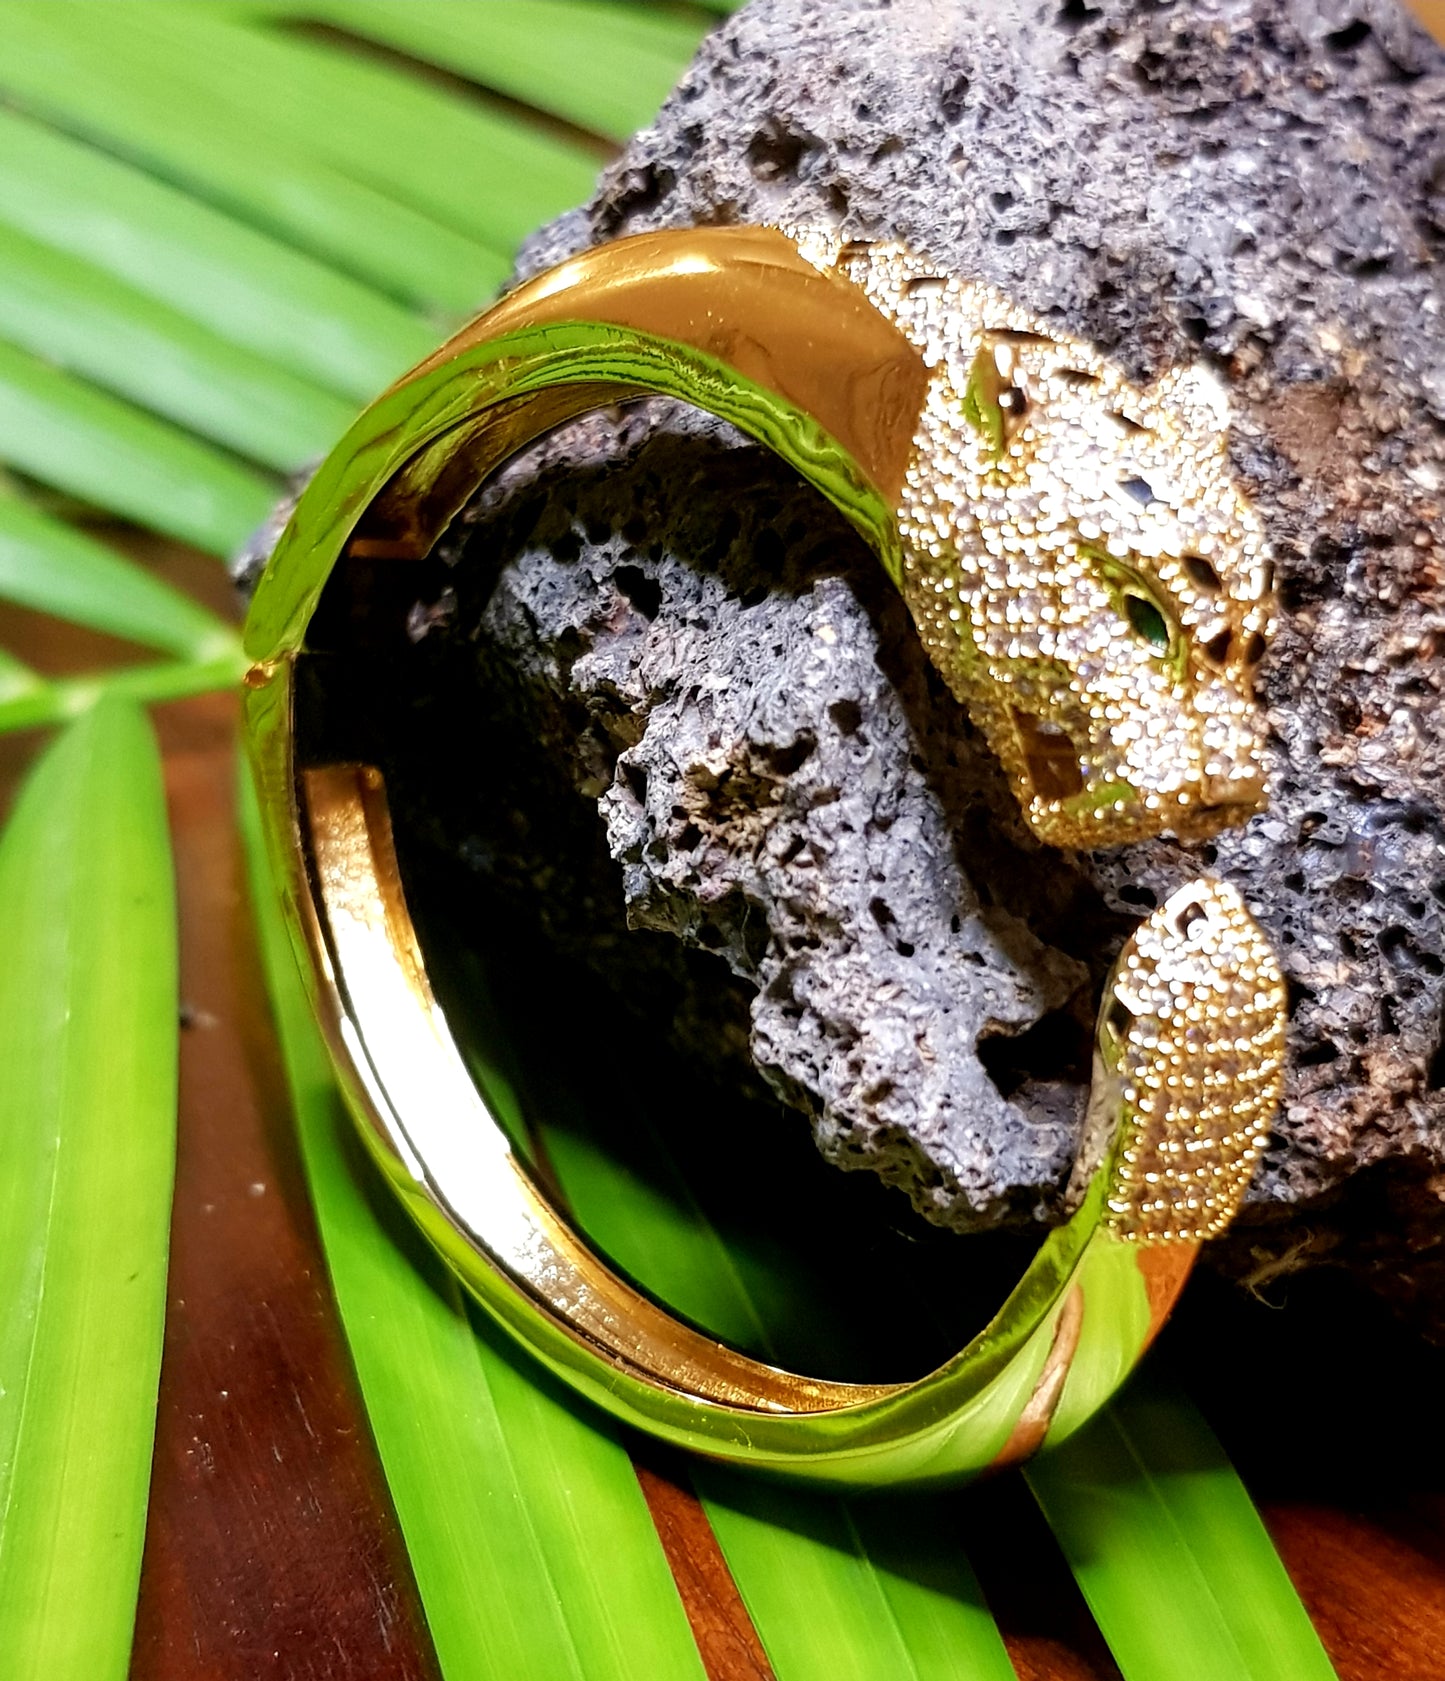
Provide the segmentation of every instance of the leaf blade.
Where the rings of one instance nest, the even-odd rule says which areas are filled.
[[[45,679],[4,650],[0,648],[0,706],[22,698],[31,697],[44,692],[47,686]]]
[[[972,1681],[1014,1681],[1013,1667],[961,1543],[946,1499],[903,1495],[877,1502],[786,1489],[700,1464],[693,1476],[730,1568],[780,1681],[947,1681],[964,1674]]]
[[[787,1488],[698,1460],[691,1465],[692,1479],[779,1681],[949,1681],[963,1673],[975,1681],[1012,1681],[1014,1669],[965,1553],[947,1499],[899,1494],[882,1503]],[[469,1034],[467,1049],[483,1086],[499,1079],[519,1089],[548,1160],[582,1228],[623,1271],[710,1331],[772,1359],[782,1338],[796,1339],[801,1289],[782,1261],[765,1252],[735,1254],[649,1113],[647,1095],[632,1082],[625,1128],[649,1166],[646,1184],[588,1138],[585,1126],[572,1112],[581,1102],[565,1071],[516,1057],[513,1036],[504,1030]],[[462,986],[476,1024],[499,1021],[483,963],[466,961]]]
[[[0,734],[52,725],[81,717],[104,702],[121,699],[138,705],[160,704],[237,686],[248,664],[237,646],[225,655],[203,660],[176,660],[122,667],[95,674],[41,681],[0,696]]]
[[[114,157],[13,110],[0,108],[0,215],[13,229],[94,265],[232,342],[360,403],[368,400],[435,347],[436,328],[389,298],[309,255]]]
[[[568,0],[494,0],[483,6],[442,0],[300,0],[295,13],[318,18],[426,59],[581,127],[622,142],[651,120],[690,60],[705,31],[690,20],[619,4],[591,5]]]
[[[51,121],[144,163],[149,168],[402,300],[449,310],[468,311],[504,277],[508,264],[496,253],[315,159],[259,123],[211,107],[196,86],[162,76],[127,23],[128,8],[82,7],[73,0],[10,0],[6,15],[6,55],[0,59],[0,87]]]
[[[0,909],[6,920],[8,961],[0,975],[0,1040],[8,1073],[0,1093],[0,1267],[7,1310],[0,1323],[0,1634],[8,1672],[24,1678],[120,1680],[127,1668],[143,1537],[163,1323],[176,1098],[176,951],[174,903],[159,756],[145,721],[130,708],[109,706],[66,733],[32,773],[0,845]]]
[[[188,659],[205,660],[216,658],[240,646],[235,630],[187,596],[79,530],[0,490],[0,599]]]
[[[70,376],[13,345],[0,340],[0,459],[45,483],[223,557],[233,551],[267,516],[278,492],[273,482],[183,431]]]
[[[291,473],[331,447],[354,417],[353,405],[222,339],[167,306],[155,302],[85,261],[57,251],[0,223],[0,337],[197,434],[279,472]]]
[[[186,79],[209,100],[261,120],[288,145],[492,248],[504,260],[538,225],[588,197],[601,159],[596,151],[574,140],[549,133],[514,114],[503,115],[479,98],[467,99],[355,52],[335,40],[320,44],[297,35],[226,18],[211,9],[163,2],[127,14],[126,29],[142,40],[158,74],[172,81]]]
[[[1078,1433],[1034,1462],[1025,1474],[1127,1681],[1334,1681],[1334,1671],[1253,1504],[1214,1435],[1194,1406],[1144,1373]]]

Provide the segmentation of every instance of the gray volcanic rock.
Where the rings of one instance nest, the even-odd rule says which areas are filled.
[[[956,1225],[992,1224],[1055,1202],[1074,1152],[1092,980],[1082,956],[1116,946],[1124,923],[1093,903],[1078,909],[1071,938],[1060,927],[1085,884],[1064,867],[1032,889],[1019,880],[1046,859],[1012,806],[1001,775],[924,658],[906,608],[859,537],[782,464],[713,423],[654,403],[566,430],[515,463],[470,511],[474,526],[436,604],[416,614],[416,672],[386,766],[394,800],[436,854],[470,857],[540,909],[552,938],[586,957],[628,995],[659,1005],[692,1055],[754,1060],[772,1089],[813,1116],[819,1146],[842,1166],[869,1166],[905,1188],[929,1215]],[[468,786],[442,768],[459,724],[490,742],[485,782]],[[1012,1053],[1039,1018],[1058,1019],[1053,1062],[1025,1068]],[[997,1045],[1009,1101],[978,1055],[980,1042]],[[518,831],[499,812],[527,814]]]
[[[1239,883],[1279,947],[1293,997],[1287,1104],[1243,1221],[1215,1251],[1221,1264],[1254,1281],[1315,1261],[1354,1265],[1434,1325],[1445,1325],[1445,735],[1445,506],[1445,140],[1445,55],[1388,0],[1067,0],[1061,7],[1008,0],[757,0],[714,33],[660,115],[604,174],[594,200],[530,242],[524,272],[618,235],[691,222],[823,221],[853,238],[899,237],[953,269],[1000,286],[1146,380],[1185,359],[1205,358],[1231,388],[1234,462],[1266,525],[1280,565],[1282,624],[1261,679],[1274,751],[1272,810],[1208,848],[1157,843],[1071,857],[1033,843],[985,751],[936,678],[876,562],[836,515],[762,452],[714,423],[653,402],[582,422],[533,449],[476,500],[410,625],[416,652],[394,762],[422,846],[526,892],[552,932],[670,1019],[677,1038],[808,1112],[825,1155],[898,1183],[929,1218],[961,1229],[1058,1215],[1081,1106],[1091,993],[1130,922],[1186,875],[1209,867]],[[463,724],[499,741],[477,790],[441,794],[419,739]]]

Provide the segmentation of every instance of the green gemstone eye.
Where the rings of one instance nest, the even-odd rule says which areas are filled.
[[[1002,454],[1006,441],[1005,415],[1000,399],[1006,384],[1000,376],[993,353],[985,346],[975,357],[962,401],[963,414],[970,425],[982,435],[995,455]]]
[[[1125,595],[1124,602],[1125,612],[1134,631],[1143,639],[1161,651],[1167,650],[1170,644],[1169,628],[1163,614],[1155,604],[1143,596],[1130,593]]]

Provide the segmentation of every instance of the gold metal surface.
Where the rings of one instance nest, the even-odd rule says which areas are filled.
[[[248,624],[247,733],[273,861],[310,994],[362,1137],[399,1197],[486,1309],[554,1372],[623,1419],[687,1447],[775,1471],[844,1484],[946,1480],[1020,1457],[1075,1430],[1124,1378],[1166,1317],[1203,1238],[1233,1217],[1279,1099],[1284,992],[1271,952],[1238,895],[1221,882],[1195,881],[1145,920],[1120,955],[1101,1002],[1093,1090],[1069,1223],[1049,1237],[994,1321],[958,1355],[920,1381],[890,1386],[823,1382],[758,1363],[681,1324],[610,1271],[554,1211],[468,1074],[430,986],[402,887],[380,774],[356,763],[295,764],[297,681],[307,626],[332,568],[352,557],[422,557],[481,480],[535,436],[579,412],[638,393],[668,393],[733,421],[776,451],[855,522],[911,604],[924,646],[997,749],[1042,837],[1090,846],[1169,828],[1196,836],[1247,814],[1263,797],[1250,671],[1271,625],[1268,563],[1256,522],[1226,473],[1218,398],[1185,373],[1138,391],[1087,346],[1062,338],[988,289],[959,282],[895,245],[857,247],[771,229],[712,229],[643,236],[589,253],[522,286],[377,400],[328,459],[301,499],[257,590]]]
[[[301,773],[312,872],[346,1024],[365,1051],[368,1079],[401,1147],[419,1167],[448,1217],[484,1247],[491,1261],[561,1324],[619,1366],[738,1408],[806,1412],[879,1398],[893,1392],[890,1386],[851,1386],[806,1380],[754,1362],[682,1325],[605,1268],[546,1202],[474,1085],[433,996],[402,890],[381,778],[363,766],[330,766]]]
[[[1057,1320],[1049,1353],[1009,1437],[993,1463],[993,1468],[1001,1469],[1032,1457],[1045,1442],[1081,1337],[1086,1298],[1077,1283],[1069,1291]]]
[[[918,348],[856,288],[832,281],[820,292],[817,265],[801,253],[796,242],[775,228],[693,228],[639,236],[589,251],[520,286],[417,369],[420,374],[471,347],[511,331],[576,320],[578,297],[586,298],[586,319],[649,334],[701,352],[742,378],[816,417],[890,506],[897,506],[912,453],[913,433],[931,375]]]

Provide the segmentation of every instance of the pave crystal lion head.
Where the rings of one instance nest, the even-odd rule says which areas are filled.
[[[930,656],[1003,761],[1031,826],[1043,841],[1069,847],[1112,845],[1165,831],[1200,840],[1262,808],[1265,795],[1262,719],[1253,697],[1254,672],[1273,629],[1273,568],[1261,524],[1230,473],[1224,389],[1202,368],[1179,368],[1148,387],[1134,385],[1090,345],[1065,335],[989,286],[953,278],[897,244],[846,244],[814,234],[798,242],[808,259],[858,285],[919,349],[933,374],[898,514],[904,549],[902,587]]]

